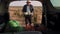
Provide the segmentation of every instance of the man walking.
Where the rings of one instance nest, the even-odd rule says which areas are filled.
[[[33,10],[33,5],[29,4],[32,3],[28,0],[27,1],[26,3],[28,4],[24,5],[23,9],[23,13],[25,18],[26,27],[27,26],[28,22],[31,27],[31,17],[32,19],[34,8]]]

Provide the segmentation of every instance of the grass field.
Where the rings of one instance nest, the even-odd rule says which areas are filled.
[[[10,6],[9,8],[10,18],[11,20],[15,20],[19,21],[21,25],[25,25],[23,24],[25,23],[22,11],[22,6]],[[39,7],[35,6],[34,9],[34,14],[32,18],[32,22],[34,23],[41,24],[42,18],[42,7]]]

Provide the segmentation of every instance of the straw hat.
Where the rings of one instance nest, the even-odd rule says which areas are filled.
[[[26,4],[27,3],[31,3],[31,1],[29,0],[27,0]]]

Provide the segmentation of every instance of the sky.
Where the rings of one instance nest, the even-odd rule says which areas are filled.
[[[54,7],[55,6],[55,7],[60,7],[60,0],[50,0]],[[38,5],[39,3],[34,3],[34,2],[32,2],[34,5]],[[18,3],[18,4],[15,4],[15,5],[20,5],[19,2],[16,2],[16,3]],[[24,4],[21,4],[22,5],[25,4],[25,2],[20,2]],[[20,0],[20,1],[27,1],[27,0]],[[15,2],[12,2],[15,3]],[[32,1],[33,1],[33,0]],[[35,1],[35,0],[34,0]],[[41,3],[40,3],[41,4]],[[12,4],[11,5],[12,5]],[[13,5],[14,5],[14,4]]]
[[[26,1],[15,1],[11,2],[9,6],[24,6],[26,3]],[[38,1],[31,1],[31,4],[34,6],[42,6],[42,3]]]
[[[53,6],[55,6],[58,7],[56,6],[60,7],[60,0],[51,0],[51,4],[52,2]]]

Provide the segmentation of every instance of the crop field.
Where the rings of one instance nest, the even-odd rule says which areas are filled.
[[[19,25],[24,25],[25,23],[25,22],[22,10],[23,7],[21,6],[9,6],[9,8],[10,20],[16,20],[21,24]],[[42,7],[38,6],[34,6],[34,13],[33,11],[34,15],[32,17],[32,23],[34,23],[41,24],[42,18]]]

